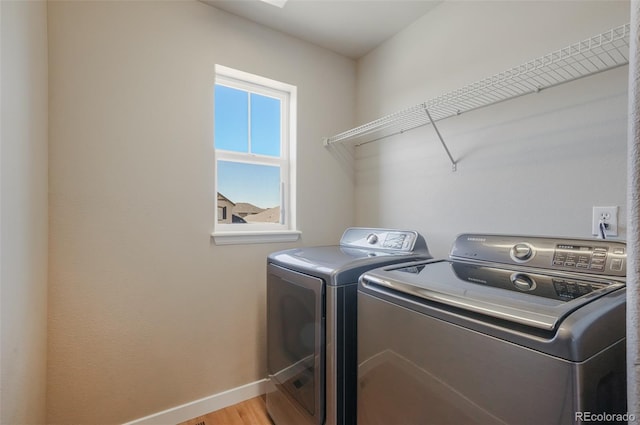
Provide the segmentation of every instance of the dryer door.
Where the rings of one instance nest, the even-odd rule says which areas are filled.
[[[298,424],[303,417],[306,424],[322,424],[324,420],[324,344],[325,332],[324,303],[324,284],[323,280],[270,264],[267,269],[267,363],[268,371],[274,393],[267,393],[267,403],[269,411],[277,425],[289,422],[282,419],[278,421],[278,411],[283,409],[279,399],[295,406],[295,412],[283,412],[282,417],[291,417],[294,413]]]

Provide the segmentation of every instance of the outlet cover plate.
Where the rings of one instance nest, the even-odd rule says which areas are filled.
[[[592,235],[596,236],[600,236],[599,227],[599,223],[601,218],[603,218],[608,227],[605,232],[606,236],[618,236],[618,206],[598,207],[594,206],[592,216]]]

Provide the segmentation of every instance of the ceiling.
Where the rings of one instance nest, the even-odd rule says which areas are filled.
[[[200,0],[204,3],[279,31],[323,47],[348,57],[356,59],[364,55],[438,5],[443,0],[288,0],[282,8],[257,0]]]

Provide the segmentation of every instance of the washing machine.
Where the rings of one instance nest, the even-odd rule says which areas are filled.
[[[366,271],[381,266],[431,258],[424,237],[414,231],[366,228],[349,228],[343,234],[338,245],[292,249],[269,254],[267,261],[267,348],[268,388],[266,396],[267,410],[275,425],[308,425],[336,424],[343,425],[356,423],[356,392],[357,370],[356,354],[357,332],[357,284],[359,276]]]
[[[363,273],[358,286],[358,425],[505,424],[541,425],[587,423],[626,423],[625,296],[626,245],[621,241],[502,235],[462,234],[455,240],[448,260],[422,261],[407,265],[383,267]]]

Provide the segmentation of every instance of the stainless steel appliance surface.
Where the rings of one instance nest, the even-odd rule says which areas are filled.
[[[358,284],[358,382],[357,393],[358,424],[421,424],[563,424],[586,423],[603,419],[606,423],[625,422],[626,396],[625,320],[626,244],[618,241],[501,235],[463,234],[455,240],[448,260],[419,262],[379,268],[363,273]]]
[[[356,402],[357,284],[359,276],[366,271],[381,266],[431,258],[424,238],[415,231],[365,228],[349,228],[343,233],[339,245],[292,249],[269,254],[267,261],[267,365],[269,377],[269,386],[266,396],[267,411],[276,425],[354,424],[356,420]]]

